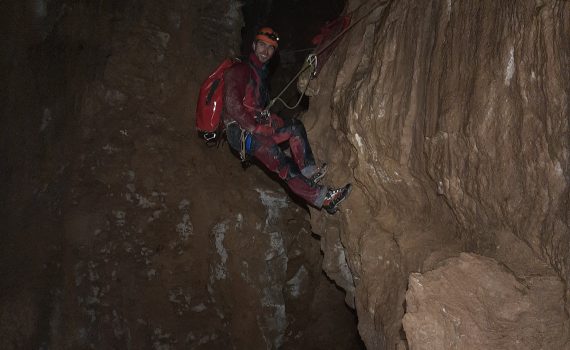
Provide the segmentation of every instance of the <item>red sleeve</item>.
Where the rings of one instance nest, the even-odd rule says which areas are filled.
[[[254,111],[247,109],[243,104],[244,99],[248,82],[249,84],[250,74],[249,67],[244,64],[236,64],[224,73],[224,110],[227,117],[234,120],[244,129],[248,131],[253,132],[256,126],[255,119],[255,115]]]

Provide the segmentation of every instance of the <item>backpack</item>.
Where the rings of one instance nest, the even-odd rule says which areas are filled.
[[[200,136],[209,144],[215,144],[218,140],[223,131],[221,116],[223,108],[223,87],[224,83],[223,76],[225,71],[237,63],[242,61],[236,58],[228,58],[223,61],[205,80],[202,84],[200,90],[196,110],[196,128]]]

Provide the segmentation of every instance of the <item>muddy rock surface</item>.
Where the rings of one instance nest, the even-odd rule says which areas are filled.
[[[569,215],[569,109],[570,3],[564,1],[490,2],[448,1],[349,2],[349,10],[356,10],[353,19],[371,13],[345,36],[317,79],[318,96],[312,97],[310,109],[304,116],[311,138],[316,141],[318,156],[332,164],[330,181],[338,185],[351,181],[356,187],[340,214],[333,217],[312,211],[312,227],[322,238],[325,272],[346,291],[346,300],[357,309],[360,333],[369,349],[405,348],[405,338],[413,339],[411,349],[423,348],[420,341],[432,326],[415,323],[413,327],[402,329],[402,318],[406,312],[405,293],[410,284],[408,275],[430,271],[439,262],[462,252],[477,253],[507,266],[517,278],[540,276],[532,279],[532,295],[538,300],[551,297],[552,285],[559,285],[563,290],[553,300],[564,302],[565,314],[555,313],[547,323],[568,321],[569,266],[568,251],[570,242]],[[556,327],[551,334],[531,344],[542,344],[543,348],[564,349],[569,347],[567,333]],[[516,293],[502,296],[504,304],[520,302]],[[495,270],[484,264],[482,275],[497,279]],[[425,309],[435,319],[442,310]],[[472,312],[485,312],[463,304],[462,309]],[[468,293],[470,289],[466,286],[457,293]],[[429,333],[435,338],[442,334]]]

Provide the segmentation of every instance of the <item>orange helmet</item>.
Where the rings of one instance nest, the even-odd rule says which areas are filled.
[[[258,32],[255,37],[255,40],[260,40],[264,42],[277,48],[278,46],[279,37],[277,33],[272,28],[268,27],[262,27]]]

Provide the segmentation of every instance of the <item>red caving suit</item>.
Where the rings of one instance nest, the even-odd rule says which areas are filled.
[[[233,149],[239,152],[241,148],[241,136],[242,130],[246,132],[249,138],[247,153],[257,159],[269,170],[279,175],[287,184],[290,190],[310,204],[318,208],[322,206],[327,191],[326,187],[314,183],[309,179],[317,170],[314,159],[303,124],[295,118],[286,122],[275,114],[271,114],[265,122],[258,122],[258,117],[268,104],[268,97],[265,80],[266,67],[258,59],[253,52],[246,61],[235,64],[224,73],[224,93],[223,118],[226,126],[228,142]],[[279,144],[289,141],[291,157],[284,153]]]

